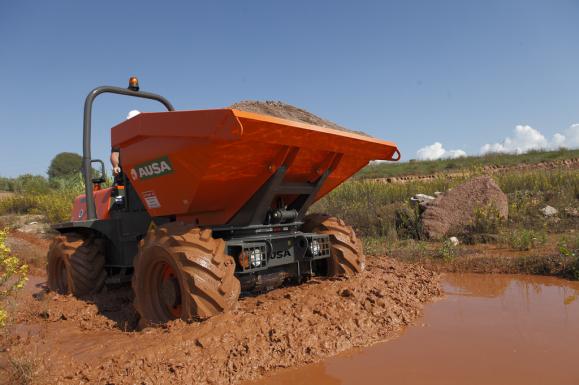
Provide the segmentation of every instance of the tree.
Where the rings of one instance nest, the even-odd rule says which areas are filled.
[[[75,153],[66,152],[62,152],[55,156],[52,161],[48,169],[48,175],[50,179],[69,176],[78,173],[81,167],[82,159],[80,155]]]

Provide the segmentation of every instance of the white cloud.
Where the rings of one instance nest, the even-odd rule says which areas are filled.
[[[514,153],[521,154],[532,150],[551,149],[556,149],[561,147],[570,148],[579,147],[579,124],[573,124],[562,133],[555,133],[550,141],[538,130],[528,125],[516,125],[513,137],[507,137],[502,142],[486,144],[481,147],[481,154],[492,152],[509,153]]]
[[[566,136],[559,133],[556,133],[553,137],[552,143],[553,147],[560,148],[558,147],[563,147],[565,146]]]
[[[575,148],[579,147],[579,123],[575,123],[577,124],[573,124],[568,128],[564,131],[564,136],[566,140],[565,143],[565,147],[571,148]]]
[[[448,158],[453,159],[461,157],[465,157],[467,156],[466,152],[460,149],[456,150],[450,150],[442,157],[444,158]]]
[[[422,148],[417,151],[417,159],[422,160],[429,160],[446,159],[450,158],[452,159],[466,156],[465,151],[461,150],[446,150],[440,142],[436,142],[432,144]]]
[[[140,111],[136,110],[131,110],[127,115],[126,120],[127,118],[127,120],[132,118],[138,115],[139,113],[140,115]]]

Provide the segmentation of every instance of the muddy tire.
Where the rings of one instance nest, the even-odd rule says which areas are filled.
[[[73,294],[78,297],[99,292],[103,287],[106,279],[105,262],[105,244],[103,239],[91,235],[87,237],[77,233],[67,233],[56,237],[51,243],[47,258],[48,285],[50,290],[63,294]]]
[[[365,268],[365,255],[363,254],[361,242],[357,237],[353,228],[349,226],[341,219],[325,214],[310,214],[304,218],[304,224],[302,227],[302,231],[329,235],[331,244],[330,257],[328,261],[328,276],[353,275],[362,272]]]
[[[132,284],[135,295],[135,307],[142,320],[141,325],[149,323],[157,324],[164,323],[172,319],[197,320],[205,319],[231,309],[236,305],[240,292],[240,283],[234,275],[235,265],[234,259],[225,253],[225,241],[212,237],[212,231],[208,229],[203,230],[179,223],[170,223],[150,231],[140,245],[138,254],[134,262],[134,271]]]

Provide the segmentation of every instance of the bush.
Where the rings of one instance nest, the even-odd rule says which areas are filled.
[[[445,239],[441,246],[440,247],[437,251],[435,255],[435,257],[440,258],[444,261],[446,262],[450,262],[451,261],[455,258],[457,254],[456,247],[450,239]]]
[[[397,232],[399,239],[425,239],[420,218],[420,210],[417,205],[411,206],[407,204],[396,211],[395,223]]]
[[[66,177],[77,174],[80,170],[82,162],[82,158],[79,154],[67,152],[63,152],[56,155],[51,162],[47,172],[50,179],[57,178]]]
[[[14,191],[14,180],[15,179],[11,178],[0,177],[0,191]]]
[[[0,327],[5,326],[7,319],[7,312],[3,305],[8,298],[18,290],[24,287],[27,280],[28,266],[24,264],[15,256],[11,255],[10,249],[6,246],[5,242],[7,234],[7,230],[2,230],[0,233]]]
[[[540,232],[530,229],[516,229],[507,234],[507,242],[510,247],[516,250],[527,251],[535,247],[539,244],[543,244],[547,241],[546,234],[544,231]]]
[[[13,191],[17,193],[43,194],[49,192],[50,188],[49,181],[44,177],[39,175],[25,174],[16,178],[14,181]]]
[[[73,203],[75,197],[84,192],[84,185],[79,172],[78,174],[64,178],[57,178],[52,181],[54,188],[50,189],[46,192],[41,194],[27,192],[8,197],[0,201],[0,215],[9,214],[37,214],[44,215],[50,223],[55,223],[69,220]]]
[[[571,257],[579,257],[579,235],[574,238],[575,239],[570,239],[566,236],[561,237],[557,243],[559,250],[560,254],[564,256]]]
[[[474,213],[474,217],[471,223],[461,230],[457,230],[456,232],[464,242],[469,244],[480,243],[492,243],[498,241],[498,235],[505,221],[501,216],[499,210],[493,205],[480,207],[475,209]]]

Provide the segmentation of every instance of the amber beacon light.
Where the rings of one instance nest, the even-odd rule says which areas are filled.
[[[139,91],[139,85],[138,78],[134,76],[131,76],[129,80],[129,84],[128,88],[131,90],[135,91]]]

